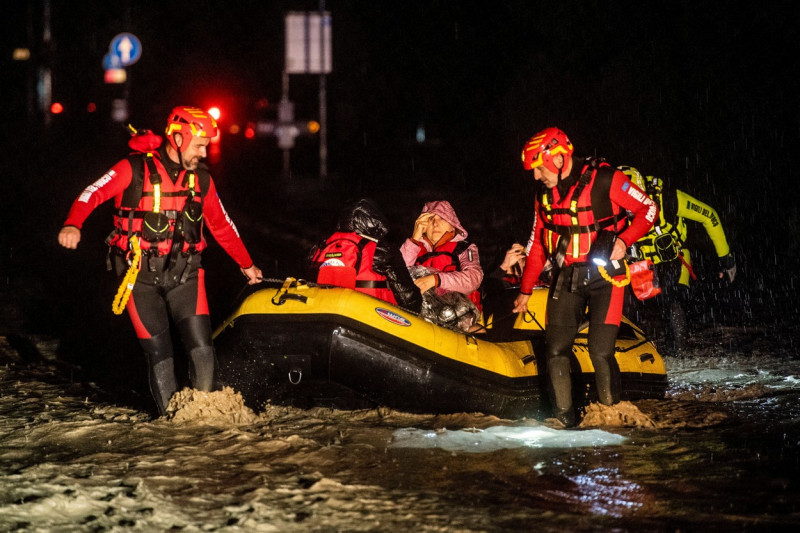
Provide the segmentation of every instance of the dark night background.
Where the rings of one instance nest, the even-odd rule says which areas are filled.
[[[342,198],[373,195],[397,223],[397,239],[406,236],[424,200],[449,198],[480,249],[484,267],[489,267],[508,243],[528,237],[535,186],[518,161],[521,147],[534,132],[554,124],[568,133],[579,155],[597,155],[660,177],[717,208],[739,265],[737,282],[722,287],[714,282],[715,255],[701,226],[691,223],[690,232],[703,279],[696,285],[698,319],[739,325],[752,321],[769,325],[797,318],[796,292],[798,260],[797,149],[800,133],[799,7],[793,3],[731,5],[704,0],[663,2],[414,1],[394,2],[327,0],[333,26],[333,71],[327,78],[329,178],[319,181],[317,138],[300,138],[292,154],[292,178],[281,176],[281,155],[273,138],[247,140],[231,134],[223,138],[221,160],[211,165],[223,200],[255,258],[269,276],[295,275],[307,246],[330,231]],[[284,15],[289,11],[319,10],[319,1],[52,2],[52,48],[41,47],[41,0],[28,2],[3,15],[0,164],[4,292],[14,294],[28,331],[70,337],[70,333],[108,329],[114,284],[105,273],[103,239],[110,228],[110,210],[96,212],[88,221],[79,251],[68,253],[57,246],[55,237],[73,198],[127,152],[125,129],[109,120],[111,100],[127,90],[132,124],[161,131],[169,108],[181,104],[223,107],[221,126],[272,117],[280,96],[284,51]],[[123,31],[134,33],[142,41],[143,57],[129,69],[126,87],[104,85],[101,61],[113,36]],[[226,312],[243,283],[237,270],[217,247],[207,253],[211,303],[217,318]],[[54,98],[66,108],[47,129],[35,108],[34,75],[38,62],[52,64]],[[317,76],[292,75],[290,93],[298,118],[318,118]],[[12,49],[28,45],[34,54],[29,62],[11,61]],[[422,123],[428,139],[417,144],[414,133]],[[89,101],[98,103],[96,113],[84,112]]]

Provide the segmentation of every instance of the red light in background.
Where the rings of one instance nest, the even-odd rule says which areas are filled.
[[[96,111],[97,107],[95,103],[94,102],[90,102],[87,106],[87,112],[92,113]]]
[[[55,102],[51,105],[50,110],[52,114],[58,114],[63,113],[64,109],[62,104],[58,102]]]
[[[251,123],[248,123],[245,129],[244,133],[244,137],[248,139],[253,139],[255,136],[255,124]]]

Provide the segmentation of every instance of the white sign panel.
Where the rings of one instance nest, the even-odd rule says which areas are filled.
[[[311,74],[330,73],[332,68],[331,37],[331,18],[329,12],[291,12],[286,15],[285,23],[286,35],[285,47],[286,51],[285,66],[286,72],[290,74]]]

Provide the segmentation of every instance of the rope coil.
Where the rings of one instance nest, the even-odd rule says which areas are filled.
[[[625,266],[625,279],[619,281],[611,278],[604,267],[598,265],[598,271],[603,279],[604,279],[616,287],[620,288],[625,286],[629,284],[631,280],[630,271],[629,267],[626,261],[622,262]]]
[[[136,281],[139,271],[139,267],[142,253],[138,237],[135,235],[130,238],[130,243],[133,249],[133,258],[114,299],[112,306],[112,310],[114,314],[119,315],[123,312]]]

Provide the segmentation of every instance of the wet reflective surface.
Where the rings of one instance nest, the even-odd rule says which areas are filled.
[[[56,341],[35,341],[44,359],[26,361],[5,337],[0,342],[0,529],[32,531],[180,530],[193,531],[370,531],[386,530],[459,531],[557,530],[594,531],[790,530],[800,522],[800,361],[787,340],[757,329],[710,327],[695,334],[686,355],[666,357],[670,383],[667,399],[642,401],[606,414],[607,425],[557,431],[536,420],[502,420],[477,414],[441,416],[412,415],[381,409],[350,411],[270,407],[263,413],[250,413],[231,390],[176,399],[170,417],[153,420],[148,413],[110,401],[106,392],[90,382],[70,382],[68,369],[45,357]]]

